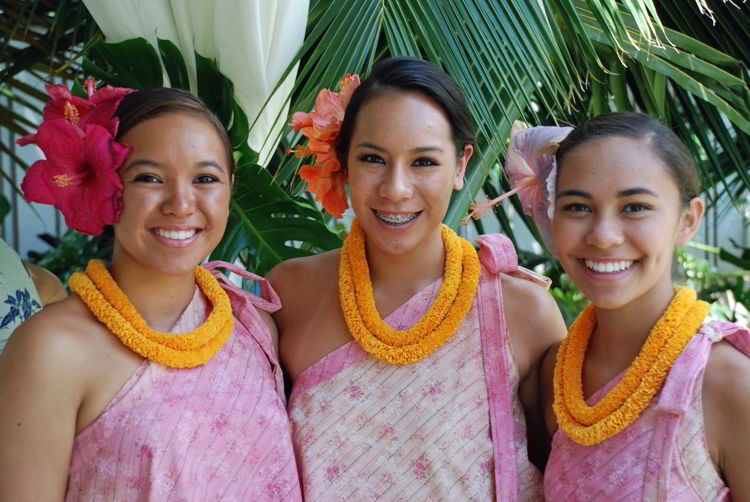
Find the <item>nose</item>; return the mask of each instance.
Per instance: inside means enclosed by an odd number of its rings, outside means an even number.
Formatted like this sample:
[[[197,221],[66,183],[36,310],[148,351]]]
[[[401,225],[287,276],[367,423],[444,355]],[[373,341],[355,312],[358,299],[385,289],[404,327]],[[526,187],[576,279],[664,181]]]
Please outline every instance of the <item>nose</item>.
[[[191,215],[195,210],[196,200],[192,183],[181,181],[177,181],[168,184],[166,197],[163,204],[163,213],[177,217],[185,217]]]
[[[604,249],[620,245],[624,242],[624,238],[622,228],[616,216],[600,213],[593,218],[592,225],[587,234],[585,242],[589,245]]]
[[[387,169],[383,180],[379,188],[379,195],[383,198],[396,202],[409,199],[413,194],[413,184],[408,169],[404,166],[397,164]]]

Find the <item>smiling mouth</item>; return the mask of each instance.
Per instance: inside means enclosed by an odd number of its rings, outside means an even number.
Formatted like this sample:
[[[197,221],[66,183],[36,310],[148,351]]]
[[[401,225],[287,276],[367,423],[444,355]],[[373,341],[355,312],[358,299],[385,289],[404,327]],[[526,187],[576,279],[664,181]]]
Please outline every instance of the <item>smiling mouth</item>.
[[[157,228],[152,230],[152,232],[161,237],[164,238],[177,241],[182,241],[187,240],[191,238],[201,230],[196,229],[184,230],[170,230]]]
[[[582,259],[583,263],[585,264],[586,268],[594,272],[602,274],[608,274],[620,272],[628,269],[638,262],[637,260],[631,260],[609,261],[605,262],[586,259]]]
[[[384,212],[373,209],[374,214],[379,220],[388,225],[395,226],[402,226],[408,224],[419,216],[423,212],[421,211],[405,213],[394,213]]]

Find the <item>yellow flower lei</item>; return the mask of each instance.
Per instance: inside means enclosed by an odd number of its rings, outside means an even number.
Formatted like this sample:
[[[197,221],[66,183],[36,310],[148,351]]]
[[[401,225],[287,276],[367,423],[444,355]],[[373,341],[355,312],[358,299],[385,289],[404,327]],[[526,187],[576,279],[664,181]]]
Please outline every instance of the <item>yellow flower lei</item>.
[[[480,273],[480,265],[476,250],[469,242],[461,238],[447,226],[442,225],[441,234],[445,249],[445,261],[443,282],[438,296],[426,314],[410,328],[402,331],[393,329],[382,319],[377,311],[365,251],[365,235],[359,223],[355,220],[350,234],[343,245],[339,266],[339,295],[344,316],[351,334],[365,350],[375,357],[391,364],[409,364],[420,360],[430,355],[453,336],[470,309],[475,295]]]
[[[190,368],[204,364],[215,355],[227,340],[234,326],[230,300],[216,278],[207,270],[201,267],[196,267],[196,282],[214,307],[205,322],[190,333],[176,334],[161,332],[151,329],[116,283],[103,263],[98,260],[90,260],[85,273],[74,273],[69,280],[69,285],[100,321],[129,348],[145,358],[173,368]]]
[[[567,338],[562,342],[557,355],[554,377],[554,410],[559,426],[567,436],[577,443],[588,446],[597,444],[619,433],[633,423],[648,406],[653,398],[660,390],[674,362],[699,328],[709,310],[709,305],[705,302],[697,300],[695,291],[687,287],[676,287],[674,297],[666,311],[653,327],[639,354],[626,372],[621,381],[592,407],[584,401],[582,379],[583,363],[587,346],[596,325],[596,308],[592,305],[588,306],[571,327]]]

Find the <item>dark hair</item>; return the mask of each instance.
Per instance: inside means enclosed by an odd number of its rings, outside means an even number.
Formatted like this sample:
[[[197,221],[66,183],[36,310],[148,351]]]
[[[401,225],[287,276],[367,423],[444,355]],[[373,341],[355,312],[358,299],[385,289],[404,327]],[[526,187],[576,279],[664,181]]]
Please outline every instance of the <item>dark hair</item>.
[[[346,109],[336,144],[337,155],[340,163],[345,168],[352,136],[359,111],[366,102],[379,95],[396,90],[411,91],[420,93],[430,98],[443,109],[448,119],[458,156],[462,153],[465,145],[474,143],[474,127],[471,112],[459,87],[439,66],[431,62],[412,57],[393,57],[382,60],[374,66],[371,73],[354,92]]]
[[[221,123],[199,98],[186,91],[178,89],[161,87],[135,91],[125,96],[122,100],[115,114],[119,119],[119,125],[117,139],[119,139],[135,126],[144,121],[171,113],[190,113],[205,119],[213,126],[222,142],[226,155],[227,163],[231,176],[234,166],[233,151],[230,139],[226,130]]]
[[[578,146],[586,142],[611,136],[622,136],[641,140],[660,158],[678,187],[682,201],[686,205],[701,192],[702,186],[699,171],[694,159],[685,145],[674,132],[655,119],[645,114],[628,112],[614,112],[596,116],[575,128],[560,145],[556,154],[557,164],[561,170],[566,155]]]

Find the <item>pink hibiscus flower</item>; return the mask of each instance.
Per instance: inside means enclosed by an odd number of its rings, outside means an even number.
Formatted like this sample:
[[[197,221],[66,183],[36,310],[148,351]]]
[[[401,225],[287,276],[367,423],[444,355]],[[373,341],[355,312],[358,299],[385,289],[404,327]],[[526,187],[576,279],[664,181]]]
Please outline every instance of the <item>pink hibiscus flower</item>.
[[[555,154],[559,145],[574,128],[568,127],[538,126],[530,128],[524,123],[517,120],[512,126],[511,139],[506,158],[505,172],[513,189],[492,200],[474,204],[470,216],[478,218],[489,208],[514,194],[518,194],[524,213],[533,217],[547,246],[552,250],[551,235],[551,221],[554,214],[554,199],[557,170]]]
[[[123,164],[130,150],[129,146],[114,141],[112,133],[105,127],[90,123],[83,128],[64,118],[44,121],[36,133],[17,140],[20,145],[32,143],[38,145],[46,156],[46,160],[39,160],[30,167],[21,185],[25,197],[28,201],[54,205],[64,214],[66,225],[84,234],[99,235],[104,227],[116,222],[122,209],[122,183],[116,171]]]
[[[60,119],[64,119],[78,125],[83,129],[88,124],[98,124],[109,130],[112,135],[116,135],[119,122],[114,116],[120,102],[125,95],[133,91],[132,89],[107,86],[94,91],[94,81],[90,79],[85,82],[89,96],[88,100],[72,95],[66,85],[58,85],[46,84],[45,88],[52,99],[44,106],[44,121]]]

